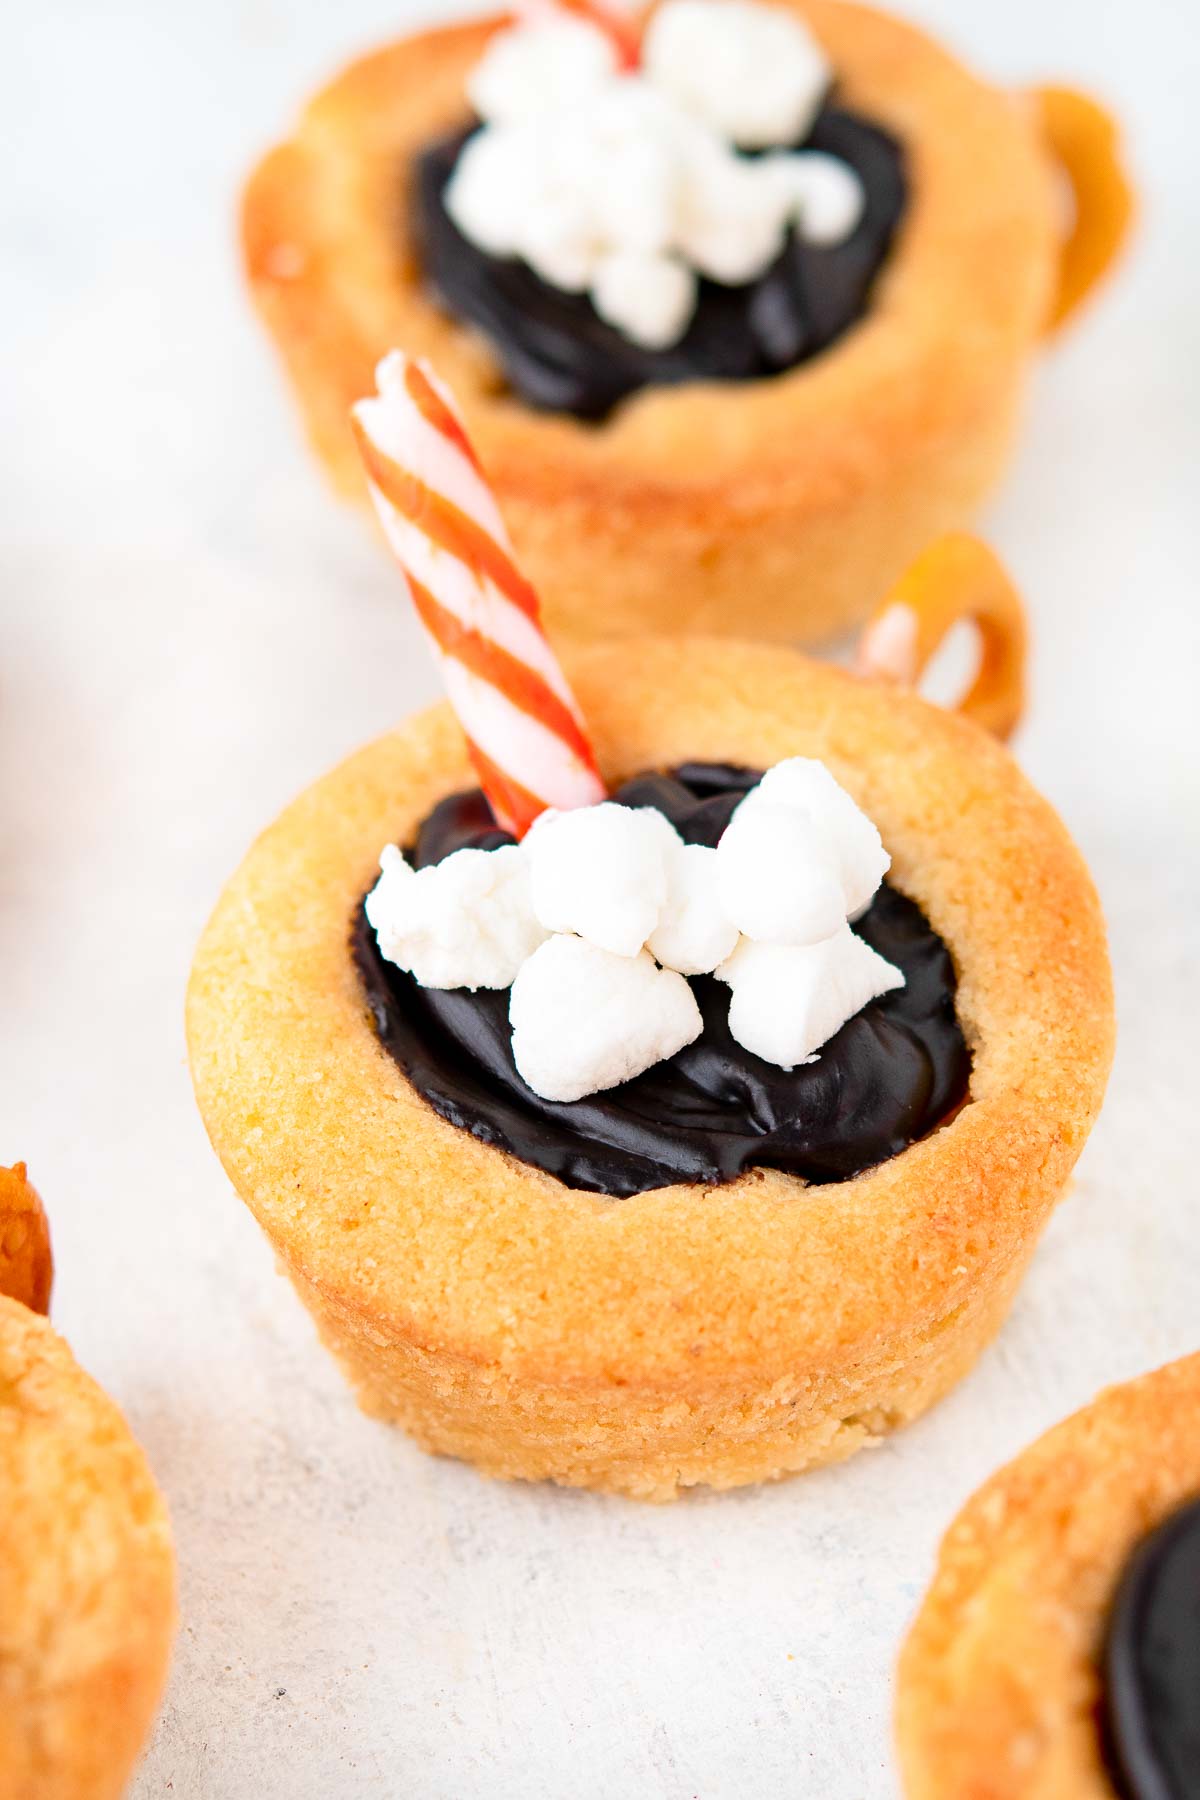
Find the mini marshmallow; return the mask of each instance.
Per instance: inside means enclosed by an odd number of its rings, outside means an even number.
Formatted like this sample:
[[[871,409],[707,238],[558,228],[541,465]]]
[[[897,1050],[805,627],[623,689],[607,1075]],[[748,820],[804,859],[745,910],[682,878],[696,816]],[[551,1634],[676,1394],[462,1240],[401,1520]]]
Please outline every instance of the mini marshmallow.
[[[513,124],[481,130],[471,137],[462,149],[444,196],[447,212],[462,233],[487,253],[500,258],[517,255],[529,228],[530,189],[537,187],[538,139],[537,130]]]
[[[696,307],[697,283],[695,273],[677,258],[626,250],[606,257],[595,270],[590,292],[597,313],[632,342],[650,350],[667,348],[681,339]]]
[[[749,158],[738,154],[733,143],[784,144],[802,137],[810,103],[819,106],[828,71],[801,23],[778,10],[742,0],[669,0],[651,17],[647,58],[638,72],[621,71],[605,34],[577,19],[533,20],[494,36],[468,87],[485,124],[467,140],[444,192],[445,207],[462,234],[493,256],[521,258],[545,281],[565,292],[589,293],[599,315],[633,343],[662,350],[683,338],[696,309],[699,275],[733,286],[753,281],[777,259],[795,218],[814,241],[833,242],[839,218],[852,230],[861,193],[853,170],[831,173],[832,159],[814,152]],[[728,128],[732,117],[759,122],[746,136]],[[673,33],[685,44],[679,57],[669,46]]]
[[[534,914],[547,931],[575,934],[600,948],[625,957],[635,957],[655,929],[667,899],[669,863],[681,844],[680,837],[663,815],[652,809],[632,809],[610,802],[565,812],[548,812],[538,819],[523,843],[530,870],[530,890]]]
[[[703,1030],[703,1020],[691,990],[682,975],[658,968],[649,954],[615,955],[575,937],[553,936],[523,965],[512,987],[509,1006],[514,1060],[523,1080],[544,1099],[566,1103],[625,1082],[694,1041]]]
[[[714,140],[705,144],[703,133],[698,133],[688,152],[688,178],[682,192],[677,235],[682,252],[704,274],[727,285],[739,285],[755,279],[778,257],[786,238],[793,202],[790,192],[762,162],[738,158]]]
[[[681,107],[730,142],[748,150],[798,142],[806,136],[831,81],[830,67],[819,45],[800,20],[786,10],[740,0],[667,0],[652,13],[642,46],[642,62],[648,79],[675,98]]]
[[[860,916],[870,903],[891,863],[876,827],[821,761],[795,756],[772,767],[742,805],[784,806],[798,810],[824,835],[832,847],[843,885],[845,913],[852,918]]]
[[[683,844],[669,862],[667,896],[656,928],[650,936],[647,947],[659,963],[686,976],[709,973],[732,954],[738,939],[738,927],[726,916],[718,894],[716,850],[706,846]]]
[[[502,122],[521,119],[566,105],[602,86],[617,70],[617,52],[608,34],[582,20],[561,16],[530,21],[493,35],[484,54],[467,81],[467,95],[481,119]]]
[[[459,851],[435,866],[415,872],[393,845],[381,855],[381,876],[365,905],[383,955],[430,988],[511,987],[509,1010],[517,1068],[532,1089],[547,1100],[568,1101],[623,1083],[697,1039],[704,1025],[686,976],[713,972],[730,986],[730,1033],[748,1050],[787,1069],[808,1059],[870,1000],[904,984],[904,976],[852,932],[844,916],[851,900],[865,908],[889,862],[874,826],[821,763],[794,757],[770,770],[737,807],[716,849],[686,844],[662,813],[612,802],[541,815],[521,846]]]
[[[420,871],[415,872],[395,846],[389,846],[380,857],[382,875],[364,903],[382,955],[430,989],[509,987],[527,960],[548,935],[535,917],[530,899],[528,866],[522,849],[511,845],[490,851],[463,849]]]
[[[522,256],[541,279],[565,292],[582,294],[588,290],[595,274],[597,255],[596,241],[586,218],[572,219],[569,200],[547,194],[534,216],[526,220],[512,252]]]
[[[796,222],[801,236],[809,242],[820,245],[839,244],[852,235],[862,219],[866,203],[866,193],[861,178],[850,165],[838,157],[820,151],[803,151],[795,154],[775,156],[768,160],[789,197],[789,217]]]
[[[790,805],[774,805],[762,795],[761,784],[738,805],[717,846],[718,895],[725,913],[748,938],[779,945],[809,945],[831,936],[845,923],[846,909],[841,871],[835,848],[818,822]]]
[[[730,958],[715,973],[731,986],[729,1029],[734,1039],[751,1052],[788,1070],[809,1059],[871,1000],[904,985],[904,975],[844,925],[834,936],[808,947],[753,943],[744,938]]]
[[[575,162],[573,181],[588,197],[595,238],[602,246],[646,254],[664,253],[672,243],[694,133],[673,112],[668,101],[639,78],[624,76],[588,102],[582,116],[565,119],[560,155]]]

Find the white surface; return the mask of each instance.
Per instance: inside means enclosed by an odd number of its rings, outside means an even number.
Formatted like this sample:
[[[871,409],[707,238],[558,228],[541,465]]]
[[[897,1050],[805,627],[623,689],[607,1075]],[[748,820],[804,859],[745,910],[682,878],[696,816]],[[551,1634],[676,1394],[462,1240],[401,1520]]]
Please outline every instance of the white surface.
[[[81,1358],[124,1404],[166,1488],[179,1537],[184,1621],[170,1695],[134,1792],[220,1800],[602,1794],[612,1800],[793,1794],[860,1800],[893,1794],[888,1720],[892,1656],[952,1509],[998,1462],[1101,1385],[1197,1347],[1196,1056],[1198,965],[1196,470],[1200,317],[1195,172],[1196,20],[1181,0],[916,0],[910,5],[999,77],[1087,76],[1123,105],[1150,200],[1135,264],[1038,378],[1023,456],[989,526],[1026,587],[1037,625],[1036,691],[1019,754],[1071,823],[1099,878],[1113,935],[1122,1038],[1106,1111],[1004,1335],[971,1379],[925,1423],[844,1468],[785,1486],[651,1511],[607,1499],[490,1484],[360,1418],[204,1141],[185,1071],[179,1010],[192,944],[218,888],[255,831],[309,778],[434,691],[426,656],[376,545],[328,499],[299,445],[273,363],[241,296],[230,240],[234,185],[250,158],[337,57],[408,18],[401,1],[54,4],[9,15],[0,100],[20,174],[3,195],[5,413],[0,661],[0,1157],[26,1157],[52,1211],[59,1268],[55,1315]]]

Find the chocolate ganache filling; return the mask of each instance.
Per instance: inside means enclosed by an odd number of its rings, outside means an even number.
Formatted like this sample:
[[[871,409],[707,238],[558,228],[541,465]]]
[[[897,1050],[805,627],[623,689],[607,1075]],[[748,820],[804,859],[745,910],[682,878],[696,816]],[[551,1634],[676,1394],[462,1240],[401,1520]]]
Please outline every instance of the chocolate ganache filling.
[[[854,928],[869,945],[904,972],[905,986],[869,1004],[838,1031],[811,1063],[785,1071],[742,1048],[728,1031],[729,989],[711,976],[691,978],[705,1028],[699,1040],[629,1082],[571,1104],[543,1100],[522,1081],[513,1062],[507,990],[429,990],[383,958],[361,906],[352,928],[352,950],[381,1042],[419,1093],[449,1122],[576,1187],[618,1197],[680,1182],[719,1185],[754,1167],[775,1167],[815,1183],[842,1181],[896,1154],[938,1125],[966,1095],[970,1057],[954,1010],[955,976],[950,954],[916,904],[885,884]],[[760,779],[757,773],[721,765],[696,764],[627,781],[613,797],[626,806],[655,806],[689,842],[715,846],[741,797]],[[514,841],[497,827],[485,797],[477,790],[448,797],[424,820],[410,853],[417,868],[436,863],[462,847],[489,849]]]
[[[460,232],[446,210],[443,194],[473,127],[434,144],[416,160],[414,207],[418,254],[431,287],[450,314],[479,328],[490,341],[512,389],[531,406],[600,420],[624,397],[642,386],[702,380],[742,380],[783,372],[827,348],[861,317],[906,205],[906,183],[902,148],[887,132],[851,112],[826,104],[798,149],[826,152],[848,164],[860,178],[866,196],[863,214],[851,236],[836,245],[817,245],[792,230],[779,257],[758,279],[737,288],[702,279],[696,311],[684,338],[665,350],[642,349],[600,318],[588,296],[553,288],[521,261],[491,256]]]
[[[1173,1514],[1138,1545],[1121,1578],[1110,1619],[1104,1654],[1105,1695],[1103,1723],[1110,1765],[1118,1790],[1130,1800],[1200,1800],[1200,1499]]]

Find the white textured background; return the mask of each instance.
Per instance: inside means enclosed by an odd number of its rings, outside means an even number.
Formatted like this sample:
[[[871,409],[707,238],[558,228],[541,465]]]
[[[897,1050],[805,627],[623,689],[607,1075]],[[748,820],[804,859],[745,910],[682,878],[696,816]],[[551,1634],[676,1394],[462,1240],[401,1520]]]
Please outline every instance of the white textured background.
[[[1200,1346],[1196,1161],[1198,804],[1200,223],[1195,175],[1200,26],[1189,0],[908,0],[908,7],[1000,80],[1059,74],[1093,82],[1124,111],[1148,201],[1135,261],[1085,325],[1040,370],[1021,460],[987,524],[1027,590],[1038,634],[1033,708],[1018,753],[1075,831],[1098,877],[1112,928],[1122,1041],[1104,1116],[1001,1342],[931,1419],[846,1467],[785,1486],[650,1511],[602,1498],[491,1485],[359,1417],[209,1151],[191,1103],[179,1013],[191,948],[213,897],[250,838],[301,785],[433,692],[424,655],[377,546],[329,500],[300,446],[275,367],[241,294],[231,239],[235,186],[252,158],[337,60],[419,16],[404,0],[39,3],[7,14],[0,86],[9,171],[0,205],[0,352],[4,366],[0,652],[0,1160],[26,1157],[52,1213],[59,1269],[56,1316],[80,1357],[124,1404],[170,1498],[180,1547],[184,1620],[170,1694],[134,1792],[210,1800],[603,1795],[609,1800],[724,1800],[784,1793],[847,1800],[893,1795],[888,1722],[893,1654],[951,1512],[985,1473],[1102,1384]]]

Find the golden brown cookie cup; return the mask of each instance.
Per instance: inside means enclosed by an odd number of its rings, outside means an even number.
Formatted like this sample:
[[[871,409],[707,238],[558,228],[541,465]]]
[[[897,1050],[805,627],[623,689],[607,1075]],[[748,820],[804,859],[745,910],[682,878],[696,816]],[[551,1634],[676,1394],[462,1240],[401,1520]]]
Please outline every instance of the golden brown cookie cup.
[[[890,1162],[845,1183],[817,1188],[766,1169],[713,1189],[681,1184],[616,1201],[572,1189],[445,1122],[418,1096],[377,1040],[347,945],[352,919],[386,841],[405,841],[438,799],[474,783],[454,717],[439,706],[363,750],[304,793],[259,840],[224,893],[197,952],[187,1006],[194,1088],[213,1144],[369,1412],[399,1422],[427,1449],[463,1457],[495,1475],[556,1480],[663,1500],[696,1483],[729,1488],[843,1457],[921,1412],[961,1377],[996,1330],[1099,1107],[1112,1046],[1112,1001],[1103,927],[1091,881],[1061,824],[997,744],[965,720],[777,648],[666,638],[579,654],[569,668],[608,779],[699,758],[764,767],[794,752],[823,758],[876,821],[894,858],[893,877],[949,943],[960,974],[959,1013],[975,1059],[969,1100],[950,1123]]]
[[[14,1300],[0,1297],[0,1711],[0,1792],[6,1800],[115,1800],[122,1794],[154,1716],[164,1685],[175,1621],[174,1558],[165,1508],[142,1455],[116,1406],[79,1367],[47,1322]]]
[[[905,1645],[899,1668],[897,1722],[906,1793],[914,1800],[1117,1800],[1117,1790],[1106,1768],[1098,1719],[1101,1691],[1098,1664],[1107,1615],[1128,1558],[1139,1540],[1200,1490],[1200,1354],[1115,1388],[1044,1436],[984,1485],[961,1512],[942,1542],[937,1573]]]
[[[310,103],[291,138],[268,155],[251,178],[242,208],[244,257],[256,303],[286,362],[314,446],[341,492],[362,499],[365,485],[348,423],[349,404],[373,389],[373,364],[393,345],[430,358],[459,398],[525,568],[541,592],[553,631],[583,639],[676,630],[819,642],[855,625],[934,535],[967,523],[1005,463],[1033,350],[1065,291],[1073,305],[1116,250],[1129,202],[1110,141],[1084,131],[1059,89],[1047,103],[1054,141],[1042,130],[1043,103],[984,85],[928,38],[894,18],[839,0],[785,0],[804,15],[828,50],[845,102],[893,131],[905,145],[913,191],[910,206],[865,318],[826,353],[782,375],[754,383],[702,383],[642,390],[599,425],[534,411],[508,392],[486,341],[438,310],[426,293],[413,242],[403,174],[423,145],[465,120],[464,82],[496,21],[435,30],[389,46],[353,65]],[[1084,251],[1063,261],[1064,229],[1056,205],[1063,155],[1095,178],[1074,183],[1090,208],[1068,242]],[[1105,206],[1109,237],[1091,227],[1091,209]]]

